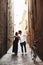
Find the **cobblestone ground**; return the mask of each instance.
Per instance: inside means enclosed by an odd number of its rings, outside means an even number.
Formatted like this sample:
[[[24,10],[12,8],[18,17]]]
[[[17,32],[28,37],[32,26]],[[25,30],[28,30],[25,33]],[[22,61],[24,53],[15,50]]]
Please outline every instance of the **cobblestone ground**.
[[[18,55],[16,57],[12,52],[12,46],[7,53],[7,54],[4,55],[0,60],[0,65],[43,65],[43,62],[37,57],[36,61],[38,62],[34,64],[34,63],[31,57],[31,49],[30,49],[28,44],[26,45],[27,47],[27,55],[24,53],[22,56],[20,45],[19,46],[18,51]]]

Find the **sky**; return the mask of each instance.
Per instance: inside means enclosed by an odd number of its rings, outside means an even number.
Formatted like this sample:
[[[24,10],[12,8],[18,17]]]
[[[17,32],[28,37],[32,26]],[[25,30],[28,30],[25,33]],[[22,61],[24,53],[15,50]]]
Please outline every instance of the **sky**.
[[[20,30],[19,24],[22,20],[24,12],[24,9],[26,12],[27,8],[27,5],[25,4],[25,0],[14,0],[14,8],[13,6],[14,10],[14,25],[15,23],[14,30],[18,31],[19,30]]]
[[[24,5],[25,1],[26,0],[14,0],[14,24],[18,25],[19,23],[20,22],[21,22],[23,14],[25,3]]]

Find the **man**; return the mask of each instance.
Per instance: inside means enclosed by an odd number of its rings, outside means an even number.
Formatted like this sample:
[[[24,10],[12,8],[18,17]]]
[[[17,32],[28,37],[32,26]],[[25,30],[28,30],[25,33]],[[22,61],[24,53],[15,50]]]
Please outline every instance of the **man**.
[[[23,46],[26,54],[26,46],[25,35],[21,33],[23,32],[20,30],[19,29],[20,38],[20,42],[22,54],[23,56]]]

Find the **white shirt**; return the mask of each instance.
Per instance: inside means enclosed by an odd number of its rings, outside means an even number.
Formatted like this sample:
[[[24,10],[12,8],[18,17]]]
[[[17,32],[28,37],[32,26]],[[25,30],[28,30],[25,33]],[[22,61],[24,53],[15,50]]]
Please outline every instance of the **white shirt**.
[[[26,35],[22,34],[20,36],[20,43],[23,43],[25,40],[25,36]]]

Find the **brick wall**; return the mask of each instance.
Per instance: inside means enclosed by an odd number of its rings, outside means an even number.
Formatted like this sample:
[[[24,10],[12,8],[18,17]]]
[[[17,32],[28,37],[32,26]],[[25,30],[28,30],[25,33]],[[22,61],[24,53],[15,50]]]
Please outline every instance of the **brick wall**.
[[[36,40],[38,40],[37,44],[38,50],[38,52],[37,52],[40,58],[43,60],[43,49],[42,51],[43,47],[43,1],[39,0],[36,0],[37,4],[37,21],[35,25],[35,32],[36,30],[35,35]]]
[[[34,16],[32,15],[34,15],[33,11],[34,13],[33,6],[33,1],[29,0],[28,3],[28,17],[29,27],[29,31],[28,35],[29,43],[30,47],[32,47],[34,39]]]
[[[13,29],[13,22],[14,24],[13,20],[13,17],[12,8],[13,10],[12,5],[13,3],[12,2],[8,0],[8,4],[6,0],[0,0],[0,57],[4,55],[11,46],[12,44],[12,39],[9,37],[12,36],[14,32]]]
[[[7,36],[8,40],[7,38],[7,46],[8,50],[9,48],[12,44],[13,38],[10,38],[14,36],[13,33],[14,35],[14,10],[13,6],[14,4],[13,0],[8,0],[8,27],[7,34],[8,32]]]
[[[29,17],[30,17],[30,35],[31,33],[30,40],[30,46],[32,46],[34,40],[36,40],[37,41],[38,39],[37,46],[37,53],[41,60],[42,59],[43,61],[43,49],[42,51],[43,47],[43,0],[31,0],[33,1],[32,4],[32,10],[29,12],[32,12],[32,19],[31,17],[31,13]]]
[[[0,3],[0,58],[5,52],[6,54],[6,46],[7,48],[6,44],[7,46],[6,41],[6,1],[5,0],[1,0]]]

